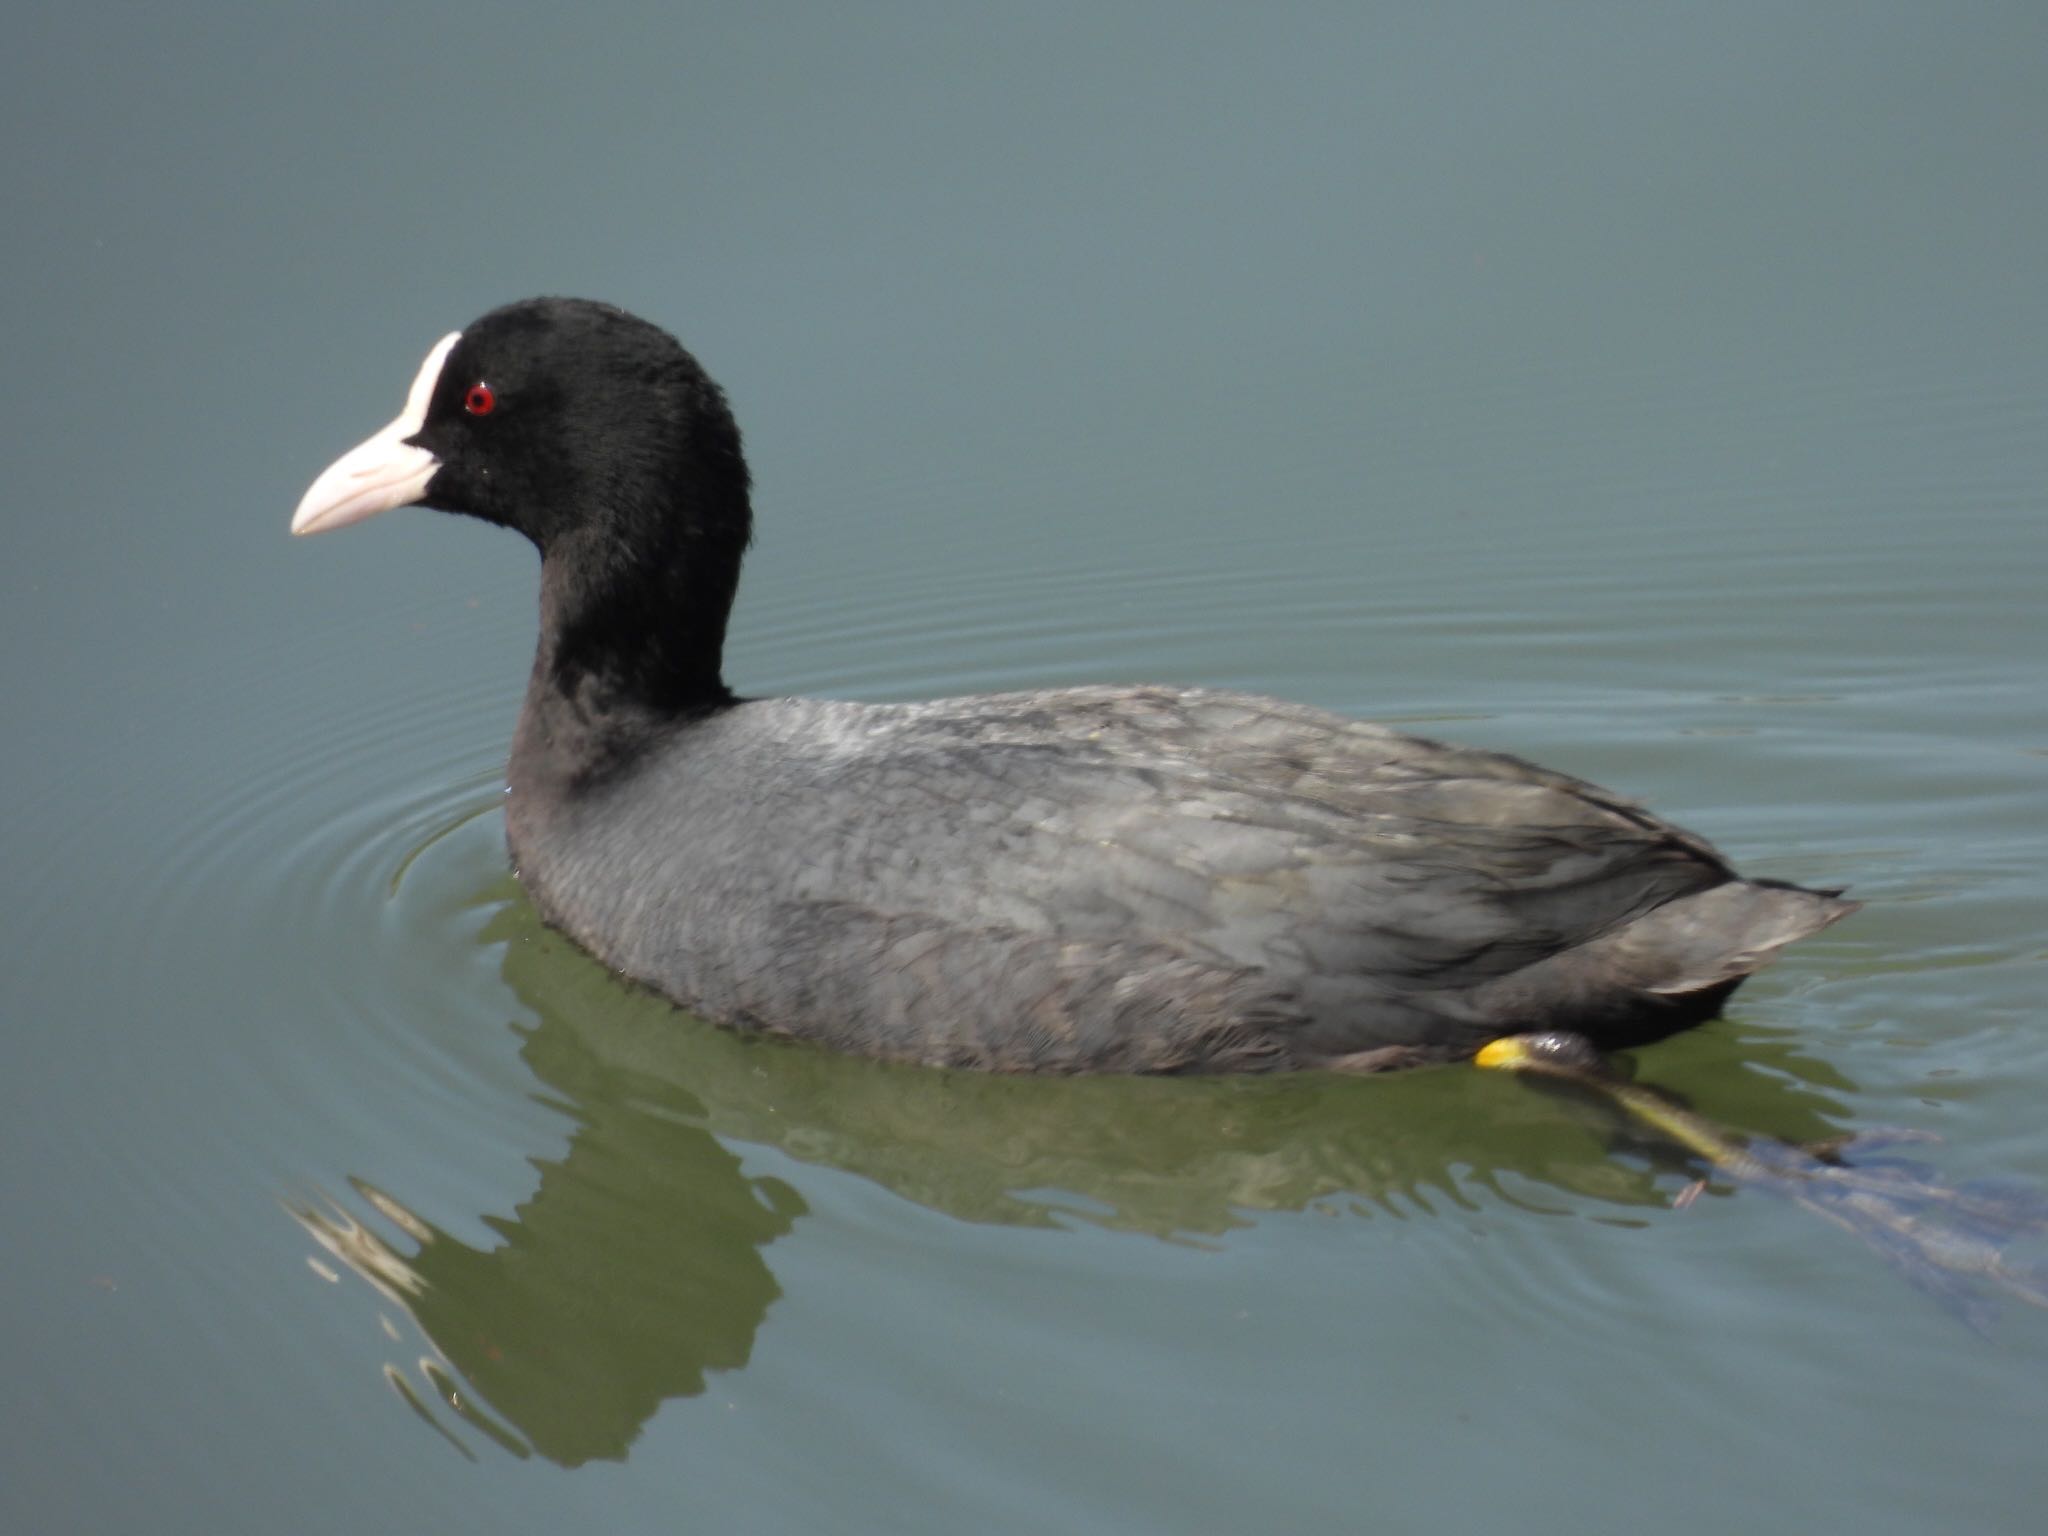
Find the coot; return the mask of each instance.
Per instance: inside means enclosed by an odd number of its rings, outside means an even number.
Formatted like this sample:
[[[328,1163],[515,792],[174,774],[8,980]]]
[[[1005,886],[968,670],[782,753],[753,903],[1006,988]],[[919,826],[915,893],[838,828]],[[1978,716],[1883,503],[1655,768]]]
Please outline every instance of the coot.
[[[1500,1035],[1568,1027],[1607,1049],[1650,1041],[1702,1019],[1777,950],[1856,909],[1837,893],[1739,877],[1709,844],[1604,790],[1510,757],[1443,744],[1264,697],[1169,687],[1081,687],[887,705],[735,695],[723,681],[721,647],[751,525],[748,472],[725,396],[665,331],[609,305],[547,297],[498,308],[429,352],[399,417],[320,475],[296,510],[293,533],[324,532],[410,502],[471,515],[524,533],[541,554],[539,640],[508,767],[507,838],[518,873],[544,917],[610,966],[712,1020],[904,1061],[1015,1071],[1369,1070],[1462,1058]]]

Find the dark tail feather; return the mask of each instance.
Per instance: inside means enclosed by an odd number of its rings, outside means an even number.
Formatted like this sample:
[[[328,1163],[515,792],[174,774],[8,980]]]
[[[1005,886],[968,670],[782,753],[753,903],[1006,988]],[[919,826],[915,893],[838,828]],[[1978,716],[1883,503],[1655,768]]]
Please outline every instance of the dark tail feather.
[[[1465,996],[1476,1024],[1496,1035],[1566,1021],[1603,1050],[1623,1049],[1657,1040],[1713,1015],[1728,992],[1788,944],[1816,932],[1859,909],[1860,904],[1834,893],[1766,882],[1734,881],[1679,897],[1600,937],[1491,981]]]
[[[1812,890],[1773,882],[1735,881],[1665,904],[1614,936],[1648,972],[1664,974],[1644,977],[1644,990],[1659,995],[1680,995],[1709,989],[1739,980],[1770,962],[1784,946],[1819,931],[1860,909],[1861,903],[1843,898],[1839,891]]]

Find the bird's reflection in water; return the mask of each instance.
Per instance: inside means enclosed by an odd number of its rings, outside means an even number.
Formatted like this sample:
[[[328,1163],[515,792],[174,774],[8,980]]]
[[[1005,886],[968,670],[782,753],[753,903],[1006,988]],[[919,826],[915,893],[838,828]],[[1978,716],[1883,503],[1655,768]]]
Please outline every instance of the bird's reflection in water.
[[[585,1077],[573,1057],[551,1087],[572,1096],[577,1127],[564,1157],[537,1161],[539,1184],[510,1219],[483,1217],[500,1239],[494,1248],[474,1248],[410,1211],[394,1195],[354,1180],[355,1202],[298,1203],[293,1211],[322,1246],[409,1313],[434,1350],[420,1365],[427,1389],[456,1413],[515,1454],[530,1450],[566,1466],[621,1456],[664,1399],[703,1392],[707,1373],[745,1366],[761,1321],[780,1292],[762,1252],[804,1209],[795,1191],[773,1178],[750,1177],[713,1135],[670,1114],[685,1104],[641,1101],[627,1082],[618,1098]],[[527,1055],[537,1064],[561,1042],[545,1027],[529,1040]],[[434,1418],[401,1371],[392,1382],[431,1423]]]
[[[501,1241],[475,1248],[409,1210],[400,1195],[353,1182],[354,1196],[297,1202],[292,1212],[322,1247],[411,1316],[432,1349],[415,1370],[387,1372],[413,1407],[461,1445],[433,1410],[441,1407],[514,1454],[536,1454],[567,1466],[624,1455],[663,1400],[702,1393],[708,1373],[742,1368],[779,1289],[765,1253],[806,1212],[802,1197],[783,1180],[749,1175],[732,1147],[769,1146],[803,1163],[853,1172],[923,1206],[964,1221],[1057,1229],[1077,1222],[1199,1245],[1270,1212],[1322,1207],[1409,1220],[1501,1201],[1619,1219],[1668,1199],[1655,1157],[1615,1160],[1607,1129],[1486,1074],[1450,1068],[1366,1079],[1315,1073],[1273,1078],[1016,1078],[887,1065],[715,1030],[620,984],[545,928],[508,882],[494,889],[484,942],[503,945],[503,975],[537,1022],[523,1026],[522,1059],[575,1125],[562,1157],[535,1161],[540,1182],[509,1218],[484,1217]],[[1740,1086],[1743,1119],[1793,1141],[1833,1135],[1841,1110],[1812,1080],[1823,1071],[1780,1034],[1724,1024],[1661,1049],[1686,1051],[1688,1082]]]

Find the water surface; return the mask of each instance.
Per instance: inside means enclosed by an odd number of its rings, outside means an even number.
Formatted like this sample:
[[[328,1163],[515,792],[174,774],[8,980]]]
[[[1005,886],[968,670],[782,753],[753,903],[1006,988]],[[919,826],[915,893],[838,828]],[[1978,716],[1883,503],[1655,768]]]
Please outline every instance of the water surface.
[[[1639,1054],[1637,1070],[1720,1119],[1794,1141],[1883,1125],[1939,1132],[1942,1173],[2048,1181],[2045,573],[2048,569],[2048,28],[2032,12],[1842,5],[1446,13],[1043,6],[1003,17],[918,5],[701,16],[651,7],[44,13],[0,62],[8,278],[6,688],[0,1199],[13,1238],[0,1347],[16,1407],[0,1455],[0,1525],[10,1530],[710,1529],[869,1532],[1600,1529],[2033,1530],[2048,1318],[2018,1310],[1985,1342],[1801,1211],[1742,1193],[1672,1207],[1689,1176],[1571,1104],[1471,1071],[1364,1080],[1018,1082],[887,1067],[722,1034],[621,986],[541,926],[504,867],[497,780],[532,641],[533,557],[512,539],[415,510],[315,543],[283,535],[305,481],[393,411],[432,339],[506,297],[560,290],[619,300],[678,330],[732,393],[756,468],[760,527],[730,650],[737,687],[880,698],[1109,679],[1253,688],[1529,756],[1644,797],[1761,874],[1851,887],[1870,904],[1740,992],[1727,1020]]]

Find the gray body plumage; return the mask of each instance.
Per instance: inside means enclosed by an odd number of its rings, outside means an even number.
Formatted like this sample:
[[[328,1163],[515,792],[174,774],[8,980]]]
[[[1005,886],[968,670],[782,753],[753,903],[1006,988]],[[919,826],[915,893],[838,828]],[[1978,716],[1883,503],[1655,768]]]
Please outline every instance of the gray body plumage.
[[[910,1061],[1001,1069],[1182,1071],[1394,1066],[1467,1055],[1493,1036],[1566,1021],[1610,1047],[1656,1038],[1696,1020],[1776,949],[1854,909],[1831,895],[1739,879],[1706,843],[1599,789],[1503,755],[1461,749],[1265,698],[1170,688],[1084,688],[886,706],[802,699],[749,700],[656,729],[595,777],[573,702],[550,692],[537,671],[510,762],[509,834],[517,869],[546,916],[615,968],[716,1020]]]

